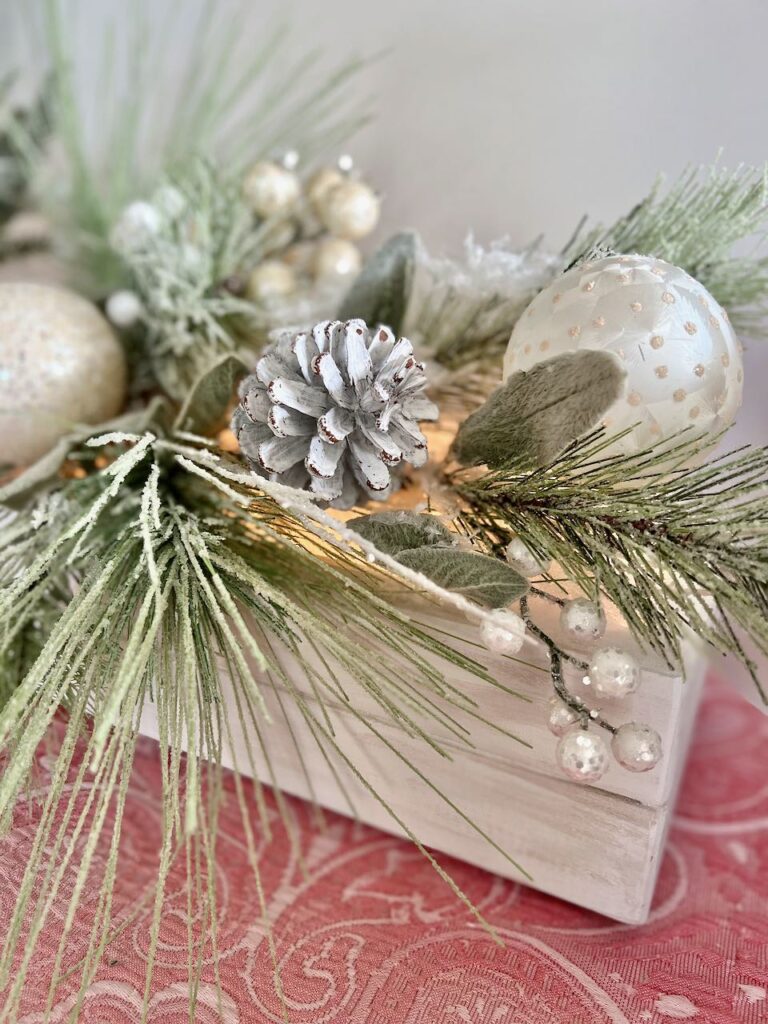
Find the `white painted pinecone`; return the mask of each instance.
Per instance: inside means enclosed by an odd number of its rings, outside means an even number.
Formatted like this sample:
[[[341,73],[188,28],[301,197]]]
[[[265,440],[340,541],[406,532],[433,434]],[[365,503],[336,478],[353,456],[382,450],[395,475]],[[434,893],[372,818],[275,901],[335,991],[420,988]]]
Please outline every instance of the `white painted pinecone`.
[[[282,337],[264,352],[254,372],[240,384],[240,403],[233,416],[232,427],[244,455],[259,472],[290,486],[308,490],[335,507],[347,508],[366,499],[385,501],[400,484],[392,470],[406,462],[418,467],[427,460],[427,443],[418,421],[437,419],[438,409],[425,395],[426,377],[408,338],[397,339],[387,327],[369,328],[363,320],[343,321],[323,321],[307,332]]]

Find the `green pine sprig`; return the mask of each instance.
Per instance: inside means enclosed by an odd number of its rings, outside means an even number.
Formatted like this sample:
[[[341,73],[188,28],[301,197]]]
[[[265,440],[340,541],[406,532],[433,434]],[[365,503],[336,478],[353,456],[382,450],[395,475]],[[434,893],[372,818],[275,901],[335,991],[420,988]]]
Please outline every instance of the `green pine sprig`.
[[[764,701],[768,699],[746,647],[752,644],[765,655],[768,647],[768,447],[745,448],[701,465],[696,464],[713,442],[684,433],[671,444],[659,443],[632,454],[620,455],[609,450],[616,439],[598,430],[575,442],[545,466],[533,469],[514,457],[503,469],[481,473],[459,470],[450,479],[465,506],[457,522],[483,549],[501,555],[513,536],[518,536],[540,557],[552,560],[589,595],[605,597],[616,605],[639,641],[662,654],[671,666],[680,666],[682,639],[689,629],[721,651],[737,655],[750,669]]]

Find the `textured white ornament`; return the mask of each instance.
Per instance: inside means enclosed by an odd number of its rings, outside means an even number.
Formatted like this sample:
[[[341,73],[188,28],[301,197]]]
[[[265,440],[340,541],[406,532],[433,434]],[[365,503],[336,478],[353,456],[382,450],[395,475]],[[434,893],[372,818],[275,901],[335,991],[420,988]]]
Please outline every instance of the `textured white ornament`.
[[[254,213],[259,217],[267,218],[288,212],[295,205],[300,193],[299,179],[293,171],[273,162],[261,161],[253,166],[247,174],[243,182],[243,196]]]
[[[606,625],[606,619],[602,608],[586,598],[578,598],[564,602],[560,617],[561,628],[572,636],[581,639],[599,639],[605,631]]]
[[[369,234],[375,227],[378,222],[380,211],[380,201],[372,189],[361,181],[345,180],[328,191],[320,204],[319,215],[322,222],[333,234],[351,240],[357,240]]]
[[[531,578],[539,576],[547,571],[552,562],[540,560],[519,537],[514,537],[507,546],[505,554],[508,564],[524,576]]]
[[[337,281],[341,278],[355,277],[360,271],[362,266],[362,257],[358,248],[351,242],[344,239],[332,238],[326,238],[318,243],[314,260],[314,270],[316,279],[320,281]]]
[[[641,671],[637,660],[629,653],[614,647],[605,647],[595,652],[589,665],[588,674],[594,690],[600,697],[608,699],[620,699],[628,696],[636,691],[640,683]]]
[[[610,762],[608,747],[600,735],[577,726],[564,733],[557,746],[556,756],[559,767],[572,781],[584,783],[597,781],[605,774]]]
[[[306,195],[315,213],[319,214],[326,197],[331,190],[346,180],[345,175],[338,169],[334,167],[323,167],[314,173],[307,182],[306,189]]]
[[[1,283],[0,288],[0,464],[26,465],[46,453],[74,424],[102,422],[118,413],[124,401],[126,385],[126,368],[123,350],[107,321],[92,304],[70,291],[45,285],[24,283]]]
[[[123,290],[113,293],[107,300],[105,310],[109,321],[115,326],[121,329],[128,329],[139,321],[143,313],[143,306],[138,295],[130,290]]]
[[[155,205],[144,201],[136,201],[129,204],[121,213],[110,234],[110,244],[117,252],[131,252],[142,247],[148,239],[158,233],[162,225],[162,214]]]
[[[557,696],[552,696],[549,701],[549,706],[548,729],[556,736],[561,737],[575,724],[579,721],[579,715]]]
[[[296,276],[294,270],[284,262],[277,260],[265,260],[254,269],[249,278],[247,290],[249,298],[254,301],[262,301],[284,296],[292,293],[296,287]]]
[[[611,748],[615,758],[620,765],[631,772],[645,772],[655,767],[662,758],[662,741],[659,733],[646,724],[631,722],[620,726],[612,738]]]
[[[514,655],[520,651],[525,637],[525,624],[521,618],[513,612],[505,611],[498,611],[493,613],[487,618],[483,620],[480,631],[482,641],[488,650],[494,653],[506,655]]]
[[[504,377],[566,351],[581,349],[607,350],[619,356],[627,372],[626,391],[603,418],[607,429],[613,433],[638,425],[612,449],[629,453],[692,426],[703,432],[716,432],[732,422],[741,403],[743,379],[742,351],[724,311],[704,287],[679,268],[658,259],[635,255],[604,257],[574,267],[538,294],[518,321],[512,333],[504,362]]]

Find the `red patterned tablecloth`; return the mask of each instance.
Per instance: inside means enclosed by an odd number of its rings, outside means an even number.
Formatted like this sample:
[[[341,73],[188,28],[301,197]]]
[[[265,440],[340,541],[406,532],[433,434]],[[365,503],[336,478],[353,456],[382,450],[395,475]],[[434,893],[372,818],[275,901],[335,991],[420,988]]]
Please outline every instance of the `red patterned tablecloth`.
[[[310,807],[297,800],[290,803],[308,873],[305,877],[277,816],[271,841],[260,841],[264,878],[292,1023],[305,1024],[668,1024],[676,1019],[723,1024],[768,1020],[768,721],[721,684],[710,680],[649,924],[639,928],[620,925],[455,861],[448,865],[456,880],[504,937],[503,949],[490,941],[410,845],[331,814],[323,831],[316,829]],[[281,1021],[269,954],[234,799],[223,815],[218,864],[220,927],[218,958],[225,1024]],[[142,741],[126,815],[126,858],[114,896],[117,911],[128,916],[149,888],[159,842],[159,766],[155,744]],[[110,948],[78,1019],[86,1024],[125,1024],[139,1020],[149,929],[149,911],[135,919]],[[172,878],[170,902],[163,919],[149,1020],[154,1024],[176,1024],[187,1020],[186,951],[186,902],[180,876]],[[21,813],[13,832],[0,843],[0,900],[8,909],[28,856],[34,830]],[[55,948],[53,927],[26,978],[21,1018],[25,1024],[41,1021]],[[196,1019],[206,1024],[219,1020],[212,963],[206,962]],[[87,899],[67,952],[72,964],[84,953],[90,904]],[[66,983],[59,988],[51,1020],[68,1021],[73,999]]]

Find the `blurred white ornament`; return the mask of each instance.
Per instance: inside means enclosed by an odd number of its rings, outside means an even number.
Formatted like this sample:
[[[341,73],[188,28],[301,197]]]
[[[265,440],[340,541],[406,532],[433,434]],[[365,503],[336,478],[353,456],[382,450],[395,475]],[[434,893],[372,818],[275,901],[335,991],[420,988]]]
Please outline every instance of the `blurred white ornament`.
[[[359,250],[352,242],[338,238],[327,238],[322,240],[317,244],[314,260],[314,269],[315,277],[320,281],[337,281],[341,278],[347,278],[355,276],[360,272],[362,265],[362,256]]]
[[[579,721],[579,715],[557,696],[552,696],[549,701],[549,706],[548,729],[556,736],[561,737],[575,724]]]
[[[646,724],[631,722],[619,727],[612,739],[611,747],[615,758],[620,765],[631,772],[644,772],[652,769],[662,758],[662,741],[659,733]]]
[[[638,425],[612,449],[627,454],[693,425],[702,433],[718,431],[732,422],[741,403],[743,379],[741,349],[725,312],[708,291],[681,269],[658,259],[634,255],[606,257],[587,261],[566,272],[536,296],[513,329],[504,362],[504,377],[575,348],[612,351],[621,359],[627,372],[627,389],[603,419],[611,434]]]
[[[601,607],[586,598],[576,598],[565,602],[561,610],[560,623],[564,631],[575,638],[584,639],[599,639],[605,631],[606,625],[605,615]]]
[[[252,272],[249,278],[247,289],[248,296],[253,301],[262,301],[284,296],[290,294],[295,290],[297,281],[294,270],[285,263],[279,260],[263,260]]]
[[[322,167],[309,178],[306,187],[306,195],[315,213],[319,214],[326,197],[331,190],[346,180],[345,176],[339,169],[332,167]]]
[[[121,213],[110,234],[110,245],[118,252],[131,252],[143,246],[150,238],[158,233],[162,224],[162,214],[154,204],[143,201],[136,201],[129,204]]]
[[[43,456],[74,424],[97,424],[117,414],[125,401],[126,368],[123,350],[108,322],[92,304],[71,291],[45,285],[26,283],[1,283],[0,288],[0,464],[26,465]]]
[[[637,660],[629,653],[614,647],[605,647],[595,652],[589,666],[588,675],[595,692],[601,697],[608,699],[614,698],[618,699],[625,698],[636,691],[640,683],[641,671]]]
[[[483,620],[480,631],[482,641],[488,650],[494,653],[506,655],[514,655],[521,649],[525,635],[525,625],[522,619],[514,612],[504,611],[496,611]]]
[[[610,763],[608,747],[600,735],[577,726],[572,728],[562,736],[557,746],[556,756],[559,767],[572,781],[583,783],[598,781],[605,773]]]
[[[243,182],[243,196],[253,212],[261,218],[270,218],[289,211],[295,205],[300,193],[300,182],[295,173],[283,166],[269,161],[260,161],[249,170]]]
[[[354,158],[349,154],[341,154],[337,161],[337,166],[342,173],[346,175],[350,174],[354,167]]]
[[[380,201],[374,191],[362,181],[345,180],[328,191],[320,204],[319,211],[320,219],[328,230],[335,235],[352,240],[357,240],[369,234],[377,225],[380,213]]]
[[[547,571],[551,563],[550,561],[541,561],[520,538],[514,537],[507,546],[505,554],[508,564],[524,576],[529,577],[539,576]]]
[[[143,305],[138,295],[131,290],[123,290],[112,293],[107,300],[105,309],[107,317],[112,324],[121,329],[128,329],[139,321],[143,313]]]

